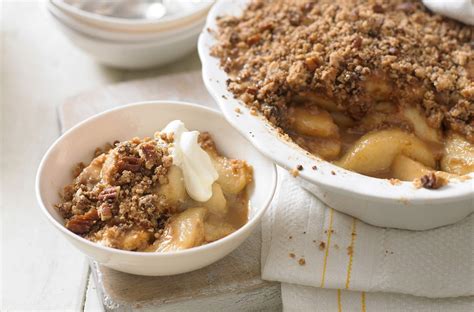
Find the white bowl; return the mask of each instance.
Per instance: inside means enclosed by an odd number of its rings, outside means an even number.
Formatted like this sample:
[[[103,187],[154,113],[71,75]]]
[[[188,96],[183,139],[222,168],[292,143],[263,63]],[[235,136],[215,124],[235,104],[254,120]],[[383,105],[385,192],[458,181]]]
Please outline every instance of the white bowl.
[[[194,28],[187,32],[171,37],[146,41],[136,42],[124,42],[95,38],[76,30],[65,24],[50,12],[53,19],[60,29],[72,43],[101,63],[109,66],[127,69],[143,69],[166,64],[176,60],[190,53],[195,50],[197,39],[204,23]]]
[[[54,5],[52,1],[46,1],[45,6],[46,10],[56,19],[69,28],[92,38],[110,41],[128,43],[140,42],[143,43],[156,42],[159,40],[168,40],[177,37],[181,37],[187,33],[193,33],[202,29],[205,22],[206,14],[192,20],[187,23],[164,29],[153,31],[127,31],[104,28],[84,22],[80,19],[75,18],[63,10]]]
[[[96,14],[79,9],[60,0],[48,0],[48,2],[70,16],[93,27],[126,32],[154,32],[172,29],[194,21],[198,19],[204,19],[215,0],[202,0],[198,1],[180,0],[172,0],[167,4],[175,6],[174,10],[181,8],[185,10],[178,13],[155,20],[149,19],[130,19],[118,18]]]
[[[224,70],[220,67],[218,59],[210,56],[210,48],[217,42],[209,31],[203,31],[199,39],[198,48],[203,70],[203,79],[208,90],[219,105],[226,119],[264,154],[286,169],[294,169],[298,164],[304,167],[299,176],[302,185],[328,205],[340,211],[356,217],[368,223],[379,226],[418,230],[428,229],[453,223],[462,219],[474,211],[474,179],[461,182],[452,181],[446,186],[437,190],[415,189],[411,182],[404,182],[399,185],[391,185],[388,180],[373,178],[345,170],[310,154],[296,145],[281,138],[270,124],[261,116],[255,117],[249,114],[249,110],[227,90],[226,81],[228,77]],[[216,29],[215,17],[226,15],[238,15],[249,0],[223,1],[217,2],[210,11],[205,28]],[[237,107],[245,113],[239,115],[234,111]],[[312,170],[313,165],[317,165],[317,170]]]
[[[251,233],[260,222],[263,214],[272,199],[276,185],[276,169],[274,164],[255,149],[235,130],[229,125],[220,113],[202,106],[180,102],[166,101],[156,101],[133,104],[107,111],[86,120],[68,131],[57,140],[46,153],[39,167],[36,179],[36,194],[41,209],[51,223],[75,246],[89,257],[108,267],[128,273],[153,276],[178,274],[198,269],[217,261],[238,247]],[[105,247],[87,240],[73,233],[64,227],[64,221],[53,205],[60,201],[59,192],[64,186],[72,181],[71,168],[77,163],[90,161],[93,151],[96,147],[115,140],[125,140],[134,137],[152,136],[155,131],[159,130],[173,119],[181,119],[189,129],[208,131],[212,134],[221,153],[227,156],[247,160],[254,168],[254,182],[248,187],[250,202],[249,220],[244,226],[228,236],[209,244],[177,252],[161,253],[131,252]]]

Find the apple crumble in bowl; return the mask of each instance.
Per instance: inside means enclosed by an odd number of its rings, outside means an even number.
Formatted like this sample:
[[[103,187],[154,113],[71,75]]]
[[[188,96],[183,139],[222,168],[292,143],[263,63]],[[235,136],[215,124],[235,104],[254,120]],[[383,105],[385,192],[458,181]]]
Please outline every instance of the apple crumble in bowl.
[[[177,102],[152,102],[130,105],[109,111],[87,120],[65,133],[46,154],[39,168],[37,179],[37,192],[39,201],[48,218],[75,245],[90,257],[107,266],[125,272],[144,275],[167,275],[187,272],[215,262],[240,245],[254,229],[272,198],[276,183],[275,166],[257,151],[246,145],[245,139],[228,125],[219,113],[200,106]]]
[[[107,150],[97,149],[95,158],[88,165],[78,164],[77,177],[62,192],[62,202],[55,206],[66,221],[65,226],[71,231],[101,245],[124,250],[158,252],[182,250],[215,241],[232,233],[247,222],[248,202],[246,187],[252,180],[252,168],[246,161],[227,158],[219,154],[210,134],[187,130],[181,121],[175,120],[170,123],[161,131],[155,133],[153,138],[134,138],[130,140],[107,145]]]
[[[449,224],[473,211],[473,182],[470,178],[474,169],[474,89],[473,28],[431,13],[418,1],[318,1],[302,0],[280,1],[242,0],[229,5],[223,1],[217,3],[208,17],[206,32],[200,36],[199,51],[203,66],[203,75],[207,88],[219,103],[227,119],[243,133],[264,153],[294,173],[305,186],[331,206],[376,225],[420,229]],[[431,219],[426,219],[423,213],[400,213],[402,206],[424,206],[427,201],[436,201],[440,213]],[[459,214],[443,211],[447,201],[458,206]],[[381,203],[391,206],[393,210],[386,208],[381,216]],[[234,111],[236,106],[245,113],[237,117]],[[362,198],[358,204],[351,203],[350,197]]]

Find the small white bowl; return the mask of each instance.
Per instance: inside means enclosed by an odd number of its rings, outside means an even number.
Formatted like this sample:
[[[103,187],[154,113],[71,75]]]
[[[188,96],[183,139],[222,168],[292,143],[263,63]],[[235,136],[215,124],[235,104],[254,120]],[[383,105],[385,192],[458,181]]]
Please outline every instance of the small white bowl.
[[[48,0],[49,3],[77,20],[97,28],[126,32],[154,32],[167,30],[180,27],[188,23],[194,22],[199,19],[204,19],[215,0],[201,0],[197,1],[181,0],[174,0],[169,3],[175,6],[175,10],[180,6],[184,11],[155,20],[145,19],[130,19],[118,18],[96,14],[79,9],[60,0]]]
[[[129,69],[144,69],[169,63],[178,59],[190,53],[195,50],[198,37],[205,22],[187,32],[179,34],[168,38],[136,42],[123,42],[96,38],[80,32],[65,24],[50,12],[52,18],[59,28],[73,44],[91,56],[97,61],[105,65],[118,68]]]
[[[273,126],[264,118],[252,116],[247,107],[227,90],[226,81],[229,77],[221,67],[218,59],[210,56],[210,48],[217,42],[209,31],[203,31],[198,41],[198,49],[202,65],[204,83],[210,93],[219,105],[226,119],[264,154],[286,169],[294,169],[298,164],[304,167],[299,176],[301,184],[328,205],[340,211],[356,217],[368,223],[379,226],[418,230],[428,229],[454,223],[462,219],[474,211],[474,179],[460,182],[453,181],[439,190],[416,189],[411,182],[404,182],[399,185],[392,185],[387,179],[377,179],[343,169],[312,155],[295,144],[282,139]],[[205,29],[216,30],[216,17],[227,15],[239,15],[250,0],[237,0],[233,1],[219,0],[209,12]],[[236,107],[245,113],[236,115]],[[317,170],[312,170],[313,165],[317,165]],[[474,178],[474,173],[469,176]]]
[[[165,29],[153,31],[128,31],[104,28],[84,22],[80,19],[78,19],[64,11],[60,9],[50,1],[46,1],[45,6],[46,10],[56,19],[66,26],[89,37],[96,39],[101,39],[106,41],[110,41],[128,43],[146,43],[172,39],[172,38],[181,37],[187,33],[193,33],[197,30],[201,30],[204,26],[206,15],[204,15],[189,22],[175,27],[169,27]]]
[[[235,130],[229,125],[220,113],[203,106],[180,102],[166,101],[155,101],[134,104],[107,111],[86,120],[68,131],[57,140],[46,153],[38,169],[36,180],[36,194],[41,209],[51,223],[75,246],[89,257],[108,267],[128,273],[153,276],[179,274],[202,268],[222,258],[240,245],[251,233],[260,222],[265,210],[269,206],[276,187],[276,169],[274,164],[255,149]],[[131,252],[105,247],[82,238],[65,228],[63,219],[53,206],[60,201],[59,192],[64,186],[72,181],[72,167],[77,163],[90,161],[93,151],[96,147],[115,140],[125,140],[134,137],[152,136],[155,131],[159,130],[173,119],[181,119],[189,129],[208,131],[212,134],[221,153],[230,157],[247,160],[254,168],[254,180],[248,188],[250,201],[249,220],[244,226],[228,236],[209,244],[177,252],[161,253]]]

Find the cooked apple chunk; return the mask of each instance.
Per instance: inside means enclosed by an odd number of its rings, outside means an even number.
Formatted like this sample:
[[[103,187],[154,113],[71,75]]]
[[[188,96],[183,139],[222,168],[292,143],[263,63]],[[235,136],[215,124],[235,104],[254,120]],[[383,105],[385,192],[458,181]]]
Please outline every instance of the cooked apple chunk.
[[[212,196],[208,201],[203,203],[203,206],[209,209],[210,212],[220,216],[222,216],[226,215],[228,211],[227,202],[225,196],[221,187],[218,183],[214,183],[212,186]]]
[[[328,160],[332,160],[337,159],[341,151],[341,145],[342,145],[340,140],[336,138],[306,138],[301,140],[304,142],[300,144],[312,153],[319,156],[324,159]]]
[[[412,124],[415,134],[420,138],[426,141],[434,142],[439,143],[441,142],[441,135],[439,131],[429,126],[424,116],[422,116],[419,110],[413,107],[408,107],[403,110],[403,114],[406,119]]]
[[[172,217],[164,229],[164,231],[160,239],[155,242],[156,251],[161,252],[165,252],[181,250],[201,245],[205,242],[204,222],[208,212],[207,208],[201,207],[187,208],[185,211]]]
[[[93,187],[101,178],[101,172],[104,165],[104,163],[106,159],[106,155],[102,154],[94,159],[93,160],[88,166],[84,168],[77,178],[78,182],[86,185],[89,187]]]
[[[474,145],[469,143],[469,142],[459,135],[455,134],[448,135],[445,145],[445,155],[441,161],[441,166],[442,170],[451,173],[455,174],[462,175],[474,172]]]
[[[211,156],[215,168],[217,171],[219,176],[217,182],[221,187],[224,193],[233,194],[237,194],[241,192],[252,180],[252,169],[246,162],[241,160],[231,159],[223,157],[216,157],[212,158],[212,154]]]
[[[303,135],[322,137],[337,137],[339,134],[338,130],[338,126],[334,122],[332,116],[326,111],[318,109],[311,109],[311,110],[300,107],[292,107],[289,111],[289,117],[291,121],[292,125],[296,132]]]
[[[333,112],[339,111],[339,110],[335,101],[324,95],[320,92],[301,92],[293,98],[294,103],[307,104],[314,106],[320,107],[328,111]]]
[[[394,160],[391,169],[392,177],[404,181],[412,181],[417,178],[419,178],[433,171],[433,170],[414,160],[406,156],[402,155],[397,155]]]
[[[401,154],[417,161],[426,166],[434,168],[436,164],[433,154],[427,145],[415,136],[398,129],[390,129],[369,133],[363,136],[352,146],[337,164],[346,169],[360,173],[370,175],[386,172],[389,170],[396,156]]]
[[[163,196],[168,205],[174,206],[180,203],[185,201],[187,197],[182,170],[178,167],[173,165],[169,169],[167,177],[169,183],[158,186],[157,193]]]
[[[205,222],[205,238],[206,242],[210,242],[218,240],[232,233],[236,230],[233,226],[227,223],[219,221],[215,222],[211,220]]]

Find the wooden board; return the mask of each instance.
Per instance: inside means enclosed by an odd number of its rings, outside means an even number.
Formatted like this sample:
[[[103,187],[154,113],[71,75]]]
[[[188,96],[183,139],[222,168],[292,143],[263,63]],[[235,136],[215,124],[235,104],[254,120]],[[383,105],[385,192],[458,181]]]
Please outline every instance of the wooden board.
[[[160,277],[146,277],[122,273],[99,265],[95,262],[90,263],[100,296],[103,300],[105,310],[110,311],[148,310],[159,311],[184,311],[188,310],[199,311],[258,311],[275,311],[279,309],[281,304],[279,284],[267,282],[260,279],[260,253],[261,243],[260,234],[257,230],[245,243],[227,257],[205,268],[192,272],[180,275]]]
[[[165,277],[144,277],[118,272],[91,261],[91,270],[99,296],[100,301],[106,311],[223,311],[276,311],[281,310],[280,284],[267,282],[260,279],[260,264],[261,234],[259,229],[241,246],[228,256],[213,265],[187,274]],[[137,81],[123,83],[94,90],[71,98],[60,107],[59,114],[63,131],[88,117],[107,109],[133,102],[159,99],[188,101],[216,108],[217,107],[206,91],[199,72],[190,72]]]

